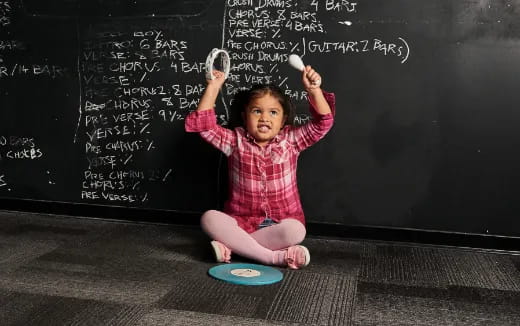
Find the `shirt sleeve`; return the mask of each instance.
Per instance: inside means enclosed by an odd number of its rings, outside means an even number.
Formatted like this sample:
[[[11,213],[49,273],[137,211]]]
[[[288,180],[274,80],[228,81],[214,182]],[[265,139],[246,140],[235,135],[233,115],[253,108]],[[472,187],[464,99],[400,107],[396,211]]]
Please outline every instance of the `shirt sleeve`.
[[[185,130],[188,132],[198,132],[203,139],[221,151],[227,156],[230,156],[236,146],[236,134],[231,130],[225,128],[217,124],[215,110],[210,108],[210,110],[194,111],[188,114],[185,120]]]
[[[323,91],[324,96],[331,109],[331,113],[325,114],[324,115],[317,112],[314,104],[310,97],[308,97],[310,113],[312,117],[311,121],[303,125],[291,129],[289,136],[289,138],[295,147],[297,151],[302,151],[315,143],[324,137],[333,126],[335,113],[335,94]]]

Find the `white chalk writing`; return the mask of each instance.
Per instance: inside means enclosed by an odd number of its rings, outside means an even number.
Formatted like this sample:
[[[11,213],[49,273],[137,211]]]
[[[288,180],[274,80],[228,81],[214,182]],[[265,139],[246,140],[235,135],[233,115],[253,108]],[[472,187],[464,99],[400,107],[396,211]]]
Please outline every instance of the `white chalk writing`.
[[[38,147],[34,138],[30,137],[10,136],[0,135],[0,158],[7,160],[33,160],[41,158],[44,154],[42,150]]]
[[[135,26],[131,29],[119,29],[111,24],[101,25],[92,26],[95,32],[84,39],[79,59],[79,68],[82,92],[82,97],[76,139],[81,139],[85,154],[86,164],[80,194],[82,200],[118,201],[137,204],[150,200],[151,196],[146,189],[154,183],[168,182],[173,172],[172,168],[145,167],[142,163],[143,159],[151,164],[153,160],[144,159],[153,157],[159,146],[154,134],[173,125],[181,126],[187,113],[197,107],[199,99],[205,88],[202,82],[194,84],[189,80],[199,80],[205,70],[205,63],[191,58],[189,52],[190,42],[186,40],[170,26]],[[169,75],[170,84],[164,82],[164,75]]]
[[[0,27],[4,27],[10,25],[11,23],[11,16],[12,8],[10,4],[10,1],[0,1]]]

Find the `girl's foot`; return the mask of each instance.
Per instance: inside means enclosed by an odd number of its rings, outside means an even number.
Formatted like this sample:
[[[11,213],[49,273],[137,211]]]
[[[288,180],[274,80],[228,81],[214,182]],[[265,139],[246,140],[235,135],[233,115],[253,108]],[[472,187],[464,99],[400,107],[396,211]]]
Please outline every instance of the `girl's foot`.
[[[229,263],[230,263],[231,255],[231,249],[230,249],[220,242],[215,240],[214,240],[210,242],[213,249],[215,258],[217,262],[222,263],[222,262]]]
[[[285,260],[289,268],[294,269],[298,269],[304,267],[308,265],[310,261],[310,254],[308,250],[305,246],[299,245],[295,245],[297,246],[292,246],[288,248],[286,253]]]

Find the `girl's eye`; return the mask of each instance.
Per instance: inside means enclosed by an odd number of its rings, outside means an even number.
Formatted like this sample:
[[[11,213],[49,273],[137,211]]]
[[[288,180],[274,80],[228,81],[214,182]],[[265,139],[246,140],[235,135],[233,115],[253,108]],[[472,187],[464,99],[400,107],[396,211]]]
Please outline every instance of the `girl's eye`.
[[[262,112],[258,109],[254,109],[251,111],[255,114],[259,114]]]
[[[278,115],[278,112],[276,111],[271,111],[271,115],[274,116]]]

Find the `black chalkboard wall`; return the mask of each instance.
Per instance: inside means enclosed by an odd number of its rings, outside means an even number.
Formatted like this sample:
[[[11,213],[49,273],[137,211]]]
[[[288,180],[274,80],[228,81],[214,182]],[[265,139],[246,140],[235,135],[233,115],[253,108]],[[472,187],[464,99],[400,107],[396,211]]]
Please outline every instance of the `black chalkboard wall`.
[[[225,195],[225,159],[196,135],[184,133],[183,118],[195,107],[205,84],[203,75],[205,58],[212,48],[225,48],[231,53],[232,71],[217,107],[220,124],[228,121],[231,98],[237,89],[259,81],[280,84],[298,105],[297,123],[309,119],[298,72],[286,65],[287,55],[296,52],[323,74],[324,88],[337,94],[337,122],[327,138],[302,154],[298,171],[301,195],[308,221],[345,225],[361,225],[520,236],[519,164],[520,150],[520,1],[325,0],[321,1],[261,0],[177,1],[155,0],[0,0],[0,195],[2,199],[145,209],[185,214],[194,220],[206,209],[219,208]]]

